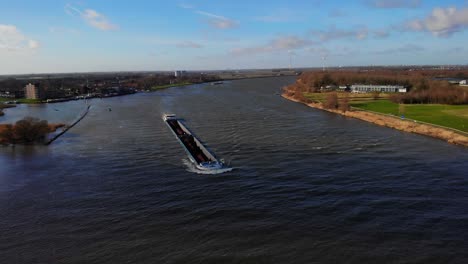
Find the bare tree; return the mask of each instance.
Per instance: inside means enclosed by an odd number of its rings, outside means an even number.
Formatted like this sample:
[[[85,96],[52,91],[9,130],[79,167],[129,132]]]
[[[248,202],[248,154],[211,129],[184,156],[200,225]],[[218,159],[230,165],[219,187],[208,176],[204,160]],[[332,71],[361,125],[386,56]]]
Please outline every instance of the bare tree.
[[[325,108],[330,109],[337,109],[339,104],[338,103],[338,96],[336,92],[332,92],[334,93],[328,93],[326,99],[323,105]]]
[[[344,97],[341,100],[339,105],[339,109],[344,113],[350,109],[349,99],[349,95],[347,92]]]

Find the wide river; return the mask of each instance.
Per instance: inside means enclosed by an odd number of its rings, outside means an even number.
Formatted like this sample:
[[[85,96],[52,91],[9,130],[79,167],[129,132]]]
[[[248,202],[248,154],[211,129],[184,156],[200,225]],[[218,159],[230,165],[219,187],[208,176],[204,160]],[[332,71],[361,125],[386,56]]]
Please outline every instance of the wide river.
[[[236,263],[468,263],[468,150],[436,139],[402,132],[310,108],[281,98],[278,94],[281,87],[294,82],[293,77],[229,81],[221,85],[196,85],[106,99],[93,99],[89,116],[50,146],[22,147],[0,147],[0,263]],[[160,117],[165,112],[176,113],[196,133],[217,156],[223,158],[235,168],[232,172],[213,175],[191,173],[185,152]],[[7,110],[0,123],[12,122],[28,114],[54,122],[72,122],[85,107],[83,100],[39,106],[24,105]]]

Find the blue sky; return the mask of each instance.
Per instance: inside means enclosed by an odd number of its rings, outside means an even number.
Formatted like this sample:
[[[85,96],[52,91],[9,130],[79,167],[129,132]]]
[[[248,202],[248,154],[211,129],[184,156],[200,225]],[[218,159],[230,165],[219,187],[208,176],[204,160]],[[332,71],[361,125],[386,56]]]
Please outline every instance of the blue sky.
[[[291,59],[293,67],[316,67],[324,64],[337,66],[360,65],[456,64],[468,64],[468,0],[372,0],[338,1],[314,0],[266,1],[224,1],[220,0],[152,1],[87,0],[83,1],[41,0],[0,0],[0,74],[25,73],[148,70],[197,70],[288,67]]]

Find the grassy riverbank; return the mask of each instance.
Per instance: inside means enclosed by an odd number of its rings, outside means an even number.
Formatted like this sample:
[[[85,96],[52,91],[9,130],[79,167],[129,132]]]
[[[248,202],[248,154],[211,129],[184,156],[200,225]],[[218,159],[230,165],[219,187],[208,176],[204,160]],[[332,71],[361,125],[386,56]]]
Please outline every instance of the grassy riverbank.
[[[468,105],[450,105],[428,104],[398,104],[385,100],[379,100],[379,101],[363,103],[352,104],[353,107],[357,107],[362,109],[386,114],[390,114],[425,122],[438,125],[456,129],[466,132],[468,132]]]
[[[338,93],[338,97],[341,99],[348,96],[350,106],[361,109],[380,113],[393,115],[412,119],[424,122],[468,132],[468,105],[453,105],[431,104],[399,104],[391,102],[388,98],[389,94],[380,94],[377,99],[371,94],[354,94]],[[328,93],[306,93],[305,96],[309,99],[316,102],[324,102]]]
[[[428,136],[444,140],[451,143],[468,147],[468,136],[464,133],[454,131],[444,127],[437,127],[433,125],[412,121],[408,119],[402,119],[394,115],[384,115],[379,113],[366,111],[355,109],[345,112],[341,110],[325,108],[321,102],[306,102],[293,97],[285,93],[281,94],[285,98],[295,102],[306,104],[307,106],[338,114],[358,119],[378,125],[392,128],[404,131]]]
[[[182,82],[184,83],[171,84],[156,86],[151,87],[151,90],[154,91],[162,89],[164,89],[172,87],[183,86],[190,85],[193,83],[187,82]]]
[[[37,104],[43,102],[39,99],[31,99],[21,98],[17,99],[7,98],[0,98],[0,101],[1,103],[9,101],[16,101],[17,103],[32,104]]]

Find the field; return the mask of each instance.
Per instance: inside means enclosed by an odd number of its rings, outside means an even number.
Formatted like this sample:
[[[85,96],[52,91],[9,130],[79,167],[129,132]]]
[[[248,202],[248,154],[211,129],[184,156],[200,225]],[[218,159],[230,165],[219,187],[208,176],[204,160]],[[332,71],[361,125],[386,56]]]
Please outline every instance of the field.
[[[385,114],[389,114],[397,116],[403,116],[406,118],[452,128],[467,132],[468,132],[468,105],[451,105],[429,104],[397,104],[390,101],[387,94],[381,94],[377,100],[374,100],[372,94],[349,94],[350,104],[353,107],[376,112]],[[327,93],[308,93],[304,95],[310,99],[316,101],[323,102],[326,97]],[[343,98],[347,94],[338,92],[339,98]]]
[[[154,91],[162,89],[164,89],[172,87],[183,86],[193,84],[189,82],[182,82],[184,83],[169,84],[165,85],[155,86],[151,87],[151,90]]]
[[[24,103],[28,104],[35,103],[41,103],[41,100],[39,99],[31,99],[21,98],[17,99],[13,98],[0,98],[0,104],[3,104],[3,102],[12,101],[17,101],[19,103]]]

